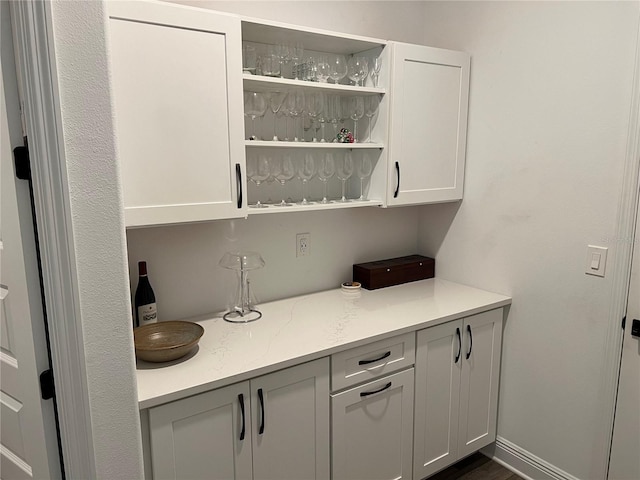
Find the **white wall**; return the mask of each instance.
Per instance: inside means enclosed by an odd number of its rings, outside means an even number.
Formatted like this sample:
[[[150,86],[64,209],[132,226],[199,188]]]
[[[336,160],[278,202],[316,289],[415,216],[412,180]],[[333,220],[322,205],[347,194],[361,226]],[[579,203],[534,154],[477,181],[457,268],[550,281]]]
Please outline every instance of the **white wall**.
[[[142,478],[141,443],[129,301],[127,285],[126,258],[122,201],[115,151],[106,53],[105,18],[102,2],[79,2],[57,1],[52,3],[53,36],[60,99],[61,133],[67,169],[68,197],[72,225],[78,287],[77,295],[81,314],[81,329],[84,340],[84,383],[88,389],[95,461],[95,478],[122,479]]]
[[[616,221],[624,161],[639,10],[638,2],[427,2],[426,43],[466,51],[472,56],[465,197],[458,211],[456,206],[426,206],[421,214],[420,239],[422,253],[437,254],[438,276],[513,296],[513,305],[505,328],[498,434],[527,453],[578,479],[604,478],[606,463],[603,400],[609,392],[604,392],[603,366],[609,323],[622,320],[608,318],[613,272],[609,269],[605,278],[584,275],[587,243],[610,247],[609,267],[614,264]]]

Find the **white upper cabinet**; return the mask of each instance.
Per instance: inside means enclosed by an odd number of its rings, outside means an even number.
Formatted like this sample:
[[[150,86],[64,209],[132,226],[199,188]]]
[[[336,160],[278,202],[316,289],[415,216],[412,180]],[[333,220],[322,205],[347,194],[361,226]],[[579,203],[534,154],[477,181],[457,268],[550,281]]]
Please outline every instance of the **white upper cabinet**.
[[[444,202],[462,199],[464,174],[468,102],[470,57],[466,53],[400,43],[390,42],[392,52],[391,83],[389,91],[390,103],[390,125],[388,147],[388,179],[387,202],[388,206]]]
[[[241,26],[238,18],[205,10],[169,4],[145,2],[108,2],[111,70],[118,154],[120,160],[125,212],[125,224],[129,227],[240,217],[246,216],[246,198],[242,103]]]

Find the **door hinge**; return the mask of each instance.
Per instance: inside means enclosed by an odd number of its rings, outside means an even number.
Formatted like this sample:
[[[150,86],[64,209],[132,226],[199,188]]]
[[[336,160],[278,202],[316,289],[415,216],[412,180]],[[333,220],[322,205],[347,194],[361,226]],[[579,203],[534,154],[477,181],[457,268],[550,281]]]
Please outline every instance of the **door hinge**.
[[[49,369],[42,372],[39,377],[40,381],[41,395],[43,400],[47,400],[53,398],[55,391],[53,376],[53,373],[51,369]]]
[[[626,324],[626,316],[624,316],[622,320],[622,328],[624,331]]]
[[[29,152],[25,136],[25,145],[16,147],[13,149],[15,167],[16,177],[22,180],[31,180],[31,174]]]

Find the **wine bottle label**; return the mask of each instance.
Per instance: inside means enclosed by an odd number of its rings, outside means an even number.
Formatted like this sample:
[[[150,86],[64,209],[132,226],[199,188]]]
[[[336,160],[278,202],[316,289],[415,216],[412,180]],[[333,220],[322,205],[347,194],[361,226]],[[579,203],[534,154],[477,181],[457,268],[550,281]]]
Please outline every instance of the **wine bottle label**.
[[[142,305],[138,307],[138,312],[139,326],[147,325],[148,324],[157,322],[157,310],[156,303],[150,303],[152,304]]]

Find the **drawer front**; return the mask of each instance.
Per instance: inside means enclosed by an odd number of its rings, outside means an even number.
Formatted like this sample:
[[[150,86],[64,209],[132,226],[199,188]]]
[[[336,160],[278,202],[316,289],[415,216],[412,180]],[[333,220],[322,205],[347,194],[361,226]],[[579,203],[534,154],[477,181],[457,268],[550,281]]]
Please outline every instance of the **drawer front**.
[[[331,360],[331,390],[335,391],[364,382],[369,381],[412,365],[415,361],[415,333],[410,333],[369,344],[332,355]]]

